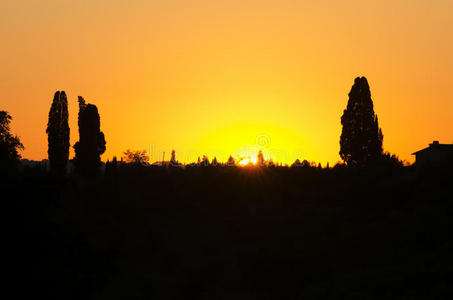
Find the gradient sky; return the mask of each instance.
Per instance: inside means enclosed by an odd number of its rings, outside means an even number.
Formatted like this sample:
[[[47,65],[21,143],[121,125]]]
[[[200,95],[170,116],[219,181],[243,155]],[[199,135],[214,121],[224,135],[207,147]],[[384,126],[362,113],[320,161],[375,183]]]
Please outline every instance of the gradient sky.
[[[411,153],[424,147],[435,139],[443,143],[453,143],[453,0],[313,1],[278,0],[145,0],[140,1],[88,0],[15,0],[0,2],[0,109],[9,111],[13,117],[12,130],[20,136],[25,146],[24,157],[39,160],[47,157],[47,137],[45,132],[51,101],[56,90],[65,90],[68,95],[72,146],[77,140],[77,96],[81,95],[89,102],[97,105],[101,115],[101,128],[106,135],[107,150],[102,159],[120,156],[125,149],[146,149],[151,152],[152,160],[161,159],[162,151],[175,150],[180,161],[196,160],[196,156],[206,153],[224,160],[231,153],[244,156],[262,149],[266,156],[288,164],[297,158],[332,164],[339,160],[340,117],[347,104],[348,93],[356,76],[366,76],[369,80],[374,106],[384,134],[384,149],[412,162]]]

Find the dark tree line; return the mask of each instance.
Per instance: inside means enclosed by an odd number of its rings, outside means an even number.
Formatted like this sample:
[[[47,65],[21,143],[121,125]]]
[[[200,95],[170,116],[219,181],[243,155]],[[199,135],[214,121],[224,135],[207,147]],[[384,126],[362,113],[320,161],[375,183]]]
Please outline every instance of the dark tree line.
[[[383,162],[390,161],[396,164],[401,164],[397,157],[383,152],[383,135],[378,122],[378,118],[374,111],[369,85],[366,77],[357,77],[351,89],[347,106],[341,118],[342,130],[340,141],[340,156],[348,166],[357,167],[364,167]],[[73,161],[77,172],[82,175],[93,175],[98,173],[101,163],[100,156],[106,151],[106,143],[104,134],[100,129],[100,116],[96,106],[85,102],[83,98],[79,96],[79,112],[78,117],[79,141],[74,144],[75,156]],[[68,123],[68,103],[66,93],[62,91],[56,91],[50,110],[46,133],[48,134],[48,154],[51,171],[54,175],[65,176],[69,156],[70,138],[70,129]],[[24,148],[18,137],[10,133],[10,125],[11,117],[6,111],[0,111],[0,118],[0,160],[3,165],[12,165],[20,159],[19,151]],[[261,151],[256,159],[259,166],[265,166],[275,165],[271,162],[265,162]],[[206,155],[198,159],[198,164],[207,166],[212,164]],[[170,163],[176,166],[181,165],[176,159],[175,152],[172,151]],[[136,153],[130,152],[126,160],[137,161]],[[226,165],[235,165],[234,159],[230,156]],[[214,159],[215,166],[218,160]],[[147,158],[144,162],[148,162]]]
[[[347,106],[341,118],[342,130],[340,141],[340,156],[347,166],[354,167],[364,167],[381,164],[397,166],[402,166],[402,162],[395,155],[391,155],[383,152],[383,134],[378,122],[378,118],[374,111],[369,84],[365,77],[357,77],[351,89]],[[198,157],[197,166],[215,166],[219,165],[215,156],[211,162],[204,154],[202,158]],[[126,153],[126,161],[135,162],[143,162],[140,158],[141,151],[132,152],[128,150]],[[257,158],[257,165],[262,167],[265,166],[275,166],[272,161],[266,162],[263,155],[262,151],[259,151]],[[170,165],[175,166],[179,165],[176,158],[174,149],[171,154]],[[292,166],[306,166],[311,164],[305,160],[304,162],[296,161]],[[235,165],[234,159],[231,155],[225,165]]]

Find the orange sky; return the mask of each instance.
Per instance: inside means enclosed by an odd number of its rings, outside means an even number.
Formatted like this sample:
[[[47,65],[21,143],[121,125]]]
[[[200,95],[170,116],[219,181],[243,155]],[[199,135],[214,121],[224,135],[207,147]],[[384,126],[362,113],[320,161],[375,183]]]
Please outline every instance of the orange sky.
[[[160,159],[162,151],[176,150],[178,159],[182,161],[195,160],[197,156],[206,153],[224,160],[231,153],[238,155],[252,155],[260,149],[276,160],[288,163],[298,158],[333,163],[339,160],[340,117],[347,103],[347,95],[356,76],[366,76],[369,81],[376,112],[383,130],[385,150],[398,154],[402,159],[414,161],[410,154],[436,139],[443,143],[453,143],[453,0],[316,1],[276,0],[148,0],[136,1],[92,0],[88,1],[50,0],[2,1],[0,5],[0,109],[9,111],[13,117],[13,131],[20,136],[26,148],[22,156],[31,159],[42,159],[47,157],[47,139],[45,131],[49,109],[55,90],[65,90],[68,95],[72,146],[77,140],[77,96],[81,95],[89,102],[97,105],[101,115],[101,128],[106,135],[107,150],[102,159],[118,156],[126,149],[146,149],[151,152],[152,160]]]

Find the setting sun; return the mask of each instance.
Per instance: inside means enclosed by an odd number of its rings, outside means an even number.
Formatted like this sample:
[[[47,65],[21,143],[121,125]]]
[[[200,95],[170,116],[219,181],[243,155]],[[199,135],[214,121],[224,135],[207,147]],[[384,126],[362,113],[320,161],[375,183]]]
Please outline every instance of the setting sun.
[[[245,166],[249,164],[250,162],[250,158],[243,158],[243,159],[239,161],[239,165],[241,166]]]
[[[97,104],[107,145],[101,160],[111,159],[129,148],[148,150],[152,162],[161,161],[163,154],[175,149],[179,162],[189,163],[204,155],[224,162],[230,157],[253,157],[256,153],[235,153],[236,149],[250,145],[263,151],[266,159],[285,164],[292,164],[296,159],[335,164],[339,159],[340,116],[345,108],[353,77],[366,76],[370,81],[374,107],[384,134],[384,149],[413,162],[412,152],[435,139],[445,142],[452,142],[451,125],[453,106],[450,90],[452,74],[453,19],[451,13],[453,6],[452,1],[324,1],[318,2],[296,1],[221,0],[169,1],[42,1],[3,1],[0,16],[2,54],[0,60],[2,71],[0,75],[2,107],[14,117],[14,129],[24,143],[23,157],[34,160],[47,159],[45,125],[50,103],[56,90],[65,90],[68,97],[70,140],[71,147],[78,140],[77,121],[77,96],[84,96],[87,102]],[[256,143],[256,137],[261,135],[270,137]],[[70,158],[74,157],[74,150],[70,147]],[[417,132],[416,136],[408,135],[408,131]]]
[[[246,158],[242,158],[239,162],[239,164],[240,166],[255,165],[257,164],[258,158],[256,157],[248,157]]]

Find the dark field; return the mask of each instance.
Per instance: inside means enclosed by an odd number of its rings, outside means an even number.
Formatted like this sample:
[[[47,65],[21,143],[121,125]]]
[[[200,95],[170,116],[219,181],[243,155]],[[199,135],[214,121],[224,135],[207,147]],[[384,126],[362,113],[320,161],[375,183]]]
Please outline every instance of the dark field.
[[[452,169],[416,171],[413,167],[369,169],[337,168],[332,169],[276,167],[272,168],[196,167],[183,169],[124,165],[101,177],[86,180],[75,177],[64,180],[54,180],[38,169],[27,169],[14,179],[6,180],[1,183],[5,216],[7,276],[16,299],[36,298],[51,299],[404,299],[453,299],[452,221],[453,205]]]

